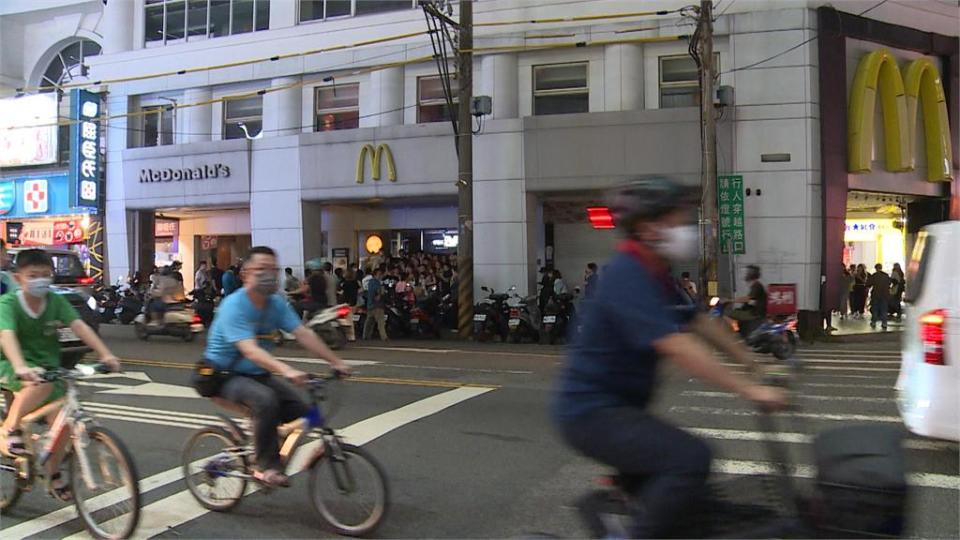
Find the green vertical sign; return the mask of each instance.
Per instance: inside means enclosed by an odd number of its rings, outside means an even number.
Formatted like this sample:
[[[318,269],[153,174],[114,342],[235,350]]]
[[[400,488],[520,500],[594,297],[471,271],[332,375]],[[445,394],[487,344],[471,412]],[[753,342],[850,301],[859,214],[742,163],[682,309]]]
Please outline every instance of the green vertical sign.
[[[744,197],[743,178],[739,175],[723,175],[718,177],[718,190],[719,238],[721,253],[745,254],[745,236]]]

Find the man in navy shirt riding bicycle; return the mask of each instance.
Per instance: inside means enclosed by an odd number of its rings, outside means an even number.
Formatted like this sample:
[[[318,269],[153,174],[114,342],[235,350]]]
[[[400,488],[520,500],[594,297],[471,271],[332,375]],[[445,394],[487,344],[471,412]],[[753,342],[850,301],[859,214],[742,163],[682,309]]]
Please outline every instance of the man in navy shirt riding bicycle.
[[[307,383],[308,375],[275,358],[271,353],[274,333],[279,329],[292,333],[304,348],[330,363],[332,368],[344,374],[349,373],[348,366],[305,326],[284,297],[279,294],[279,269],[274,251],[270,247],[258,246],[250,249],[241,269],[242,287],[222,301],[211,326],[204,359],[219,369],[231,372],[215,397],[246,406],[255,419],[256,479],[270,485],[287,485],[289,480],[280,468],[278,425],[305,416],[309,405],[290,383],[301,385]],[[274,377],[271,372],[278,374],[283,378]]]
[[[669,265],[695,259],[699,238],[694,218],[700,192],[667,178],[653,177],[636,180],[614,191],[611,206],[616,226],[626,236],[596,285],[596,292],[581,306],[580,325],[568,353],[554,410],[560,431],[567,443],[583,454],[617,469],[626,486],[634,485],[638,503],[631,537],[654,538],[666,536],[703,494],[711,462],[711,452],[702,440],[653,416],[648,408],[656,389],[659,359],[663,358],[690,374],[773,409],[785,403],[785,395],[778,389],[758,384],[723,367],[703,342],[707,342],[759,373],[748,351],[736,341],[735,336],[715,320],[682,306],[676,281],[669,275]]]

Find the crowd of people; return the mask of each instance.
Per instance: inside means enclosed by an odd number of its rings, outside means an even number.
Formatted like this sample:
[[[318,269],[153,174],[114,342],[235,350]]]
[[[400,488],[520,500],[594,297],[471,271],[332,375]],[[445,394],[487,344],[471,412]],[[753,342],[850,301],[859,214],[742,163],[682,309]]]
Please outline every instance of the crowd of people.
[[[902,301],[906,286],[905,276],[900,264],[896,262],[890,274],[884,272],[882,264],[876,264],[871,275],[864,264],[852,265],[843,268],[843,280],[841,286],[840,317],[842,321],[849,317],[856,320],[863,319],[868,307],[871,315],[870,324],[873,329],[879,323],[885,331],[890,317],[900,320],[902,316]]]

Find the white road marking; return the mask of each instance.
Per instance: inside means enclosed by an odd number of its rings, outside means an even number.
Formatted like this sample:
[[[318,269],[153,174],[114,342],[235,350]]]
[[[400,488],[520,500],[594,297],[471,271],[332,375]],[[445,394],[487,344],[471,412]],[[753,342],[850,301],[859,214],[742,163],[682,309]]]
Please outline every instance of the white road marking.
[[[535,353],[488,350],[448,349],[417,348],[411,347],[388,347],[361,346],[353,348],[357,349],[402,352],[434,353],[441,354],[449,354],[453,353],[464,354],[470,354],[490,356],[529,357],[554,358],[562,358],[564,354]]]
[[[791,412],[790,415],[798,417],[819,420],[878,422],[897,423],[902,423],[902,419],[897,416],[850,414],[812,413]],[[684,413],[693,413],[724,416],[756,416],[759,412],[750,410],[710,407],[690,406],[673,406],[668,409],[669,412]]]
[[[290,357],[276,356],[275,359],[286,362],[292,362],[317,365],[330,365],[326,360],[304,357]],[[383,363],[378,361],[346,359],[343,361],[350,366],[360,366],[377,365]]]
[[[893,403],[895,400],[891,398],[865,397],[853,396],[837,396],[809,394],[800,394],[794,397],[805,400],[816,401],[846,401],[870,403]],[[709,397],[732,398],[739,398],[737,394],[725,392],[713,391],[683,391],[680,395],[691,397]]]
[[[354,424],[340,431],[346,440],[354,444],[363,445],[401,427],[440,412],[457,404],[493,390],[493,388],[461,387],[423,399]],[[142,508],[141,520],[138,529],[132,538],[149,538],[204,515],[210,512],[198,504],[186,489]],[[316,440],[302,446],[295,455],[288,468],[289,474],[295,474],[304,470],[315,450],[320,448],[322,441]],[[67,538],[74,539],[87,539],[91,537],[85,530]],[[58,525],[60,523],[52,523],[29,534],[34,534]],[[182,479],[182,469],[176,467],[177,476],[169,482]],[[97,504],[96,508],[103,508]]]
[[[190,419],[195,419],[220,421],[219,416],[212,414],[192,413],[142,407],[137,407],[117,404],[104,402],[97,402],[83,401],[84,406],[89,408],[110,409],[119,411],[125,413],[153,413],[165,415],[167,417],[182,417]]]
[[[769,433],[745,430],[701,428],[684,428],[685,430],[702,437],[719,440],[761,441],[766,440],[772,440],[785,443],[796,444],[808,444],[812,442],[813,436],[804,433],[788,432]],[[952,450],[956,448],[957,444],[944,441],[934,441],[907,439],[904,442],[905,447],[914,450],[926,450],[937,451]]]
[[[809,371],[851,371],[874,372],[890,372],[895,373],[900,371],[900,368],[884,368],[862,367],[857,366],[853,367],[839,366],[803,366],[802,370]],[[725,366],[742,367],[742,365],[738,363],[730,363],[725,362],[720,363]]]
[[[884,390],[893,389],[894,385],[864,384],[851,384],[829,383],[817,383],[801,382],[799,386],[821,387],[826,388],[847,388],[870,389],[880,389]]]
[[[799,361],[803,363],[844,364],[875,364],[898,365],[902,364],[901,360],[888,360],[866,359],[862,360],[846,359],[806,358],[800,355]]]
[[[152,382],[152,380],[147,373],[140,371],[124,371],[122,372],[116,373],[96,374],[84,377],[84,381],[111,378],[124,378],[142,381],[145,382]]]
[[[767,462],[744,460],[732,460],[720,459],[713,462],[712,468],[715,473],[738,475],[764,475],[777,473],[777,469],[771,463]],[[918,487],[933,488],[953,490],[960,490],[960,477],[951,475],[928,473],[909,473],[908,478],[908,483],[913,486]],[[815,468],[808,465],[796,465],[791,467],[791,476],[802,478],[815,478]]]
[[[183,399],[205,399],[200,396],[193,387],[153,382],[135,386],[129,386],[101,391],[97,394],[127,395],[138,396],[164,397]]]

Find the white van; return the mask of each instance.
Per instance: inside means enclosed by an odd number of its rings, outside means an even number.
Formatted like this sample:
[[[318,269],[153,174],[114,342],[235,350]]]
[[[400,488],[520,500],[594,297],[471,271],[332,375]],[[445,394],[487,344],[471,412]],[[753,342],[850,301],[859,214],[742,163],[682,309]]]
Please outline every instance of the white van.
[[[920,232],[906,275],[907,320],[904,328],[902,362],[897,384],[898,406],[906,427],[917,435],[956,441],[960,440],[960,220],[929,225]]]

